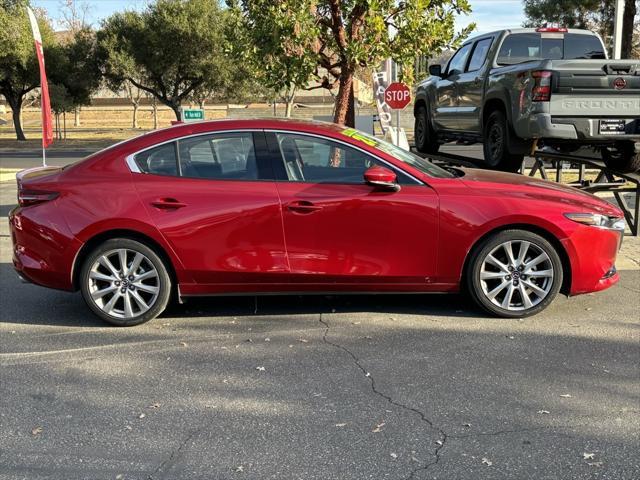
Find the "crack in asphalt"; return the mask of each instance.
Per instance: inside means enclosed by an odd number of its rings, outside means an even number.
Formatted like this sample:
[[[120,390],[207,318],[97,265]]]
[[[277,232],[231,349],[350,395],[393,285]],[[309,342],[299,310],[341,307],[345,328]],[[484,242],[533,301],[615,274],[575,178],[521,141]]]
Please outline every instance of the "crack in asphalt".
[[[399,402],[395,400],[390,396],[377,389],[375,379],[367,369],[363,365],[361,361],[352,351],[340,344],[333,342],[327,338],[330,328],[329,323],[323,319],[321,313],[319,317],[319,322],[325,326],[325,328],[322,339],[324,343],[341,350],[350,356],[356,366],[365,376],[369,381],[370,386],[373,393],[382,398],[390,404],[411,413],[416,414],[420,417],[420,420],[428,426],[430,430],[434,430],[438,432],[440,436],[439,444],[434,451],[434,461],[420,466],[412,470],[406,480],[412,480],[418,472],[424,471],[437,464],[440,460],[440,451],[445,446],[448,436],[442,429],[435,427],[433,422],[421,411],[416,408]]]
[[[160,463],[160,464],[152,473],[148,475],[147,480],[159,480],[164,477],[165,468],[167,467],[170,469],[175,463],[174,459],[181,453],[183,449],[189,441],[203,430],[208,424],[208,423],[192,431],[181,443],[178,448],[173,450],[167,459]],[[161,473],[160,477],[154,477],[158,472],[162,472]]]
[[[178,448],[172,451],[169,457],[165,460],[148,476],[148,480],[154,480],[154,475],[161,471],[161,476],[160,478],[164,477],[164,472],[166,467],[171,468],[175,462],[174,458],[179,455],[188,442],[195,436],[201,432],[204,428],[204,426],[191,432],[181,443]]]

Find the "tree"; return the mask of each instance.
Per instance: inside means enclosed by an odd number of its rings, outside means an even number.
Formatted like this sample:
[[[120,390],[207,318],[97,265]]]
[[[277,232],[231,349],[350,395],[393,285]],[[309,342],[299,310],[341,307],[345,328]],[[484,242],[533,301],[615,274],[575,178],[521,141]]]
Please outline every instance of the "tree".
[[[21,114],[24,99],[36,88],[40,85],[39,70],[32,33],[26,11],[27,0],[0,0],[0,92],[5,98],[11,109],[15,132],[18,140],[26,140],[22,127]],[[36,14],[43,42],[44,58],[48,58],[51,48],[55,42],[52,30],[42,11],[36,10]]]
[[[96,34],[87,27],[75,33],[71,41],[52,48],[48,75],[52,83],[63,86],[67,95],[75,110],[78,106],[90,104],[92,95],[99,86],[101,81],[100,63],[97,51]]]
[[[615,10],[615,0],[523,0],[525,13],[527,20],[524,25],[528,27],[541,25],[547,22],[555,22],[565,27],[595,30],[599,33],[607,45],[611,48]],[[622,58],[631,58],[634,42],[634,20],[637,10],[637,0],[625,0],[625,6],[622,35]]]
[[[640,41],[636,38],[634,42],[634,37],[640,33],[640,28],[635,26],[636,15],[639,9],[637,0],[625,0],[622,33],[622,41],[621,58],[639,58],[633,56],[634,44],[638,49]]]
[[[456,35],[454,31],[455,15],[470,12],[468,0],[407,0],[400,2],[393,0],[240,0],[229,5],[242,11],[242,26],[248,33],[249,45],[257,59],[263,64],[269,84],[282,89],[307,86],[312,77],[318,79],[320,88],[337,89],[334,122],[345,124],[352,94],[354,78],[359,69],[377,67],[382,60],[391,57],[402,66],[401,77],[408,82],[413,82],[413,63],[417,55],[437,53],[442,48],[455,45],[476,27],[473,23]]]
[[[174,111],[176,118],[180,121],[180,105],[198,88],[214,77],[225,59],[221,19],[222,13],[216,2],[208,0],[159,0],[140,13],[129,11],[115,14],[105,21],[99,33],[99,43],[105,76],[117,81],[128,81],[138,88],[151,94]]]

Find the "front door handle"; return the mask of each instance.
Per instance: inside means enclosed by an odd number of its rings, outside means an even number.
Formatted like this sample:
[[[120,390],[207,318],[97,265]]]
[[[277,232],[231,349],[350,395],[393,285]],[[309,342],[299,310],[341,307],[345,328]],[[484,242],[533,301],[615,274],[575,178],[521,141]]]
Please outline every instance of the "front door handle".
[[[308,201],[295,201],[286,205],[287,209],[295,213],[311,213],[322,209],[322,207],[314,204]]]
[[[187,204],[180,202],[174,198],[161,198],[151,202],[152,206],[158,209],[165,210],[172,210],[182,208],[187,206]]]

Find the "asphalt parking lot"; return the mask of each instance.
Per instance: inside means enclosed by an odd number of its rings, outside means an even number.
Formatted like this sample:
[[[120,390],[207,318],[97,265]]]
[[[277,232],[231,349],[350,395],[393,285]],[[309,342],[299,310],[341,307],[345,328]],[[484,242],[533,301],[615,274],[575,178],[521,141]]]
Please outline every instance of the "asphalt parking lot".
[[[223,298],[193,300],[140,327],[119,329],[104,325],[90,313],[79,296],[19,283],[11,268],[11,249],[7,223],[0,222],[0,479],[501,479],[640,479],[640,241],[627,236],[620,257],[621,283],[608,291],[568,299],[561,296],[541,315],[520,321],[488,318],[459,295]],[[5,217],[16,199],[13,181],[0,183],[0,214]]]

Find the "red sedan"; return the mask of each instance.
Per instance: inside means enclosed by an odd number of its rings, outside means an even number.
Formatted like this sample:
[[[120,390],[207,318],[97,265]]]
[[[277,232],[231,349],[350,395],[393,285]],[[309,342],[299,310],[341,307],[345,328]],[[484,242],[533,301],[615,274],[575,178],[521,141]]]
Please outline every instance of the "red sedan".
[[[22,278],[37,284],[69,291],[80,290],[89,308],[104,320],[117,325],[138,325],[163,312],[172,294],[179,298],[199,295],[293,293],[403,293],[468,291],[478,304],[493,315],[522,318],[545,309],[559,291],[571,295],[605,289],[619,281],[614,264],[623,233],[622,211],[598,198],[572,188],[519,175],[478,170],[442,169],[419,157],[355,130],[328,124],[275,120],[230,120],[185,124],[154,132],[120,143],[67,167],[29,169],[18,174],[18,206],[10,214],[14,267]]]

